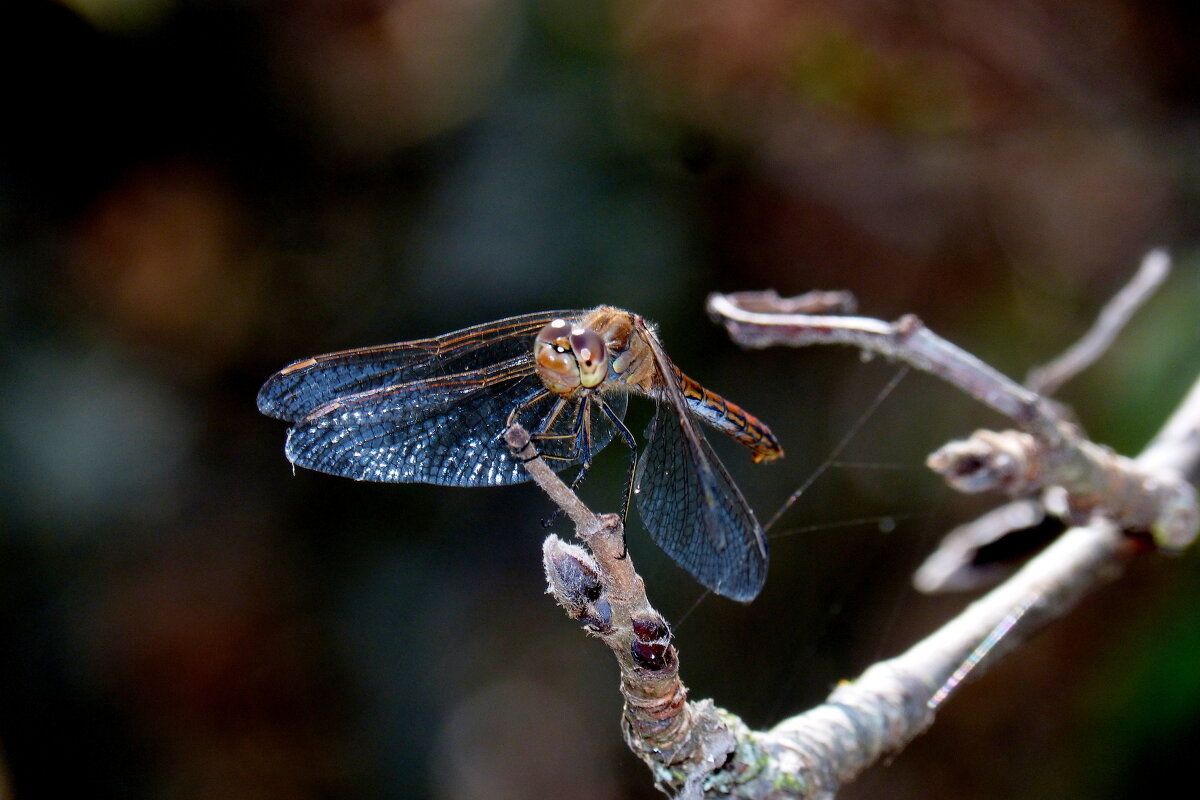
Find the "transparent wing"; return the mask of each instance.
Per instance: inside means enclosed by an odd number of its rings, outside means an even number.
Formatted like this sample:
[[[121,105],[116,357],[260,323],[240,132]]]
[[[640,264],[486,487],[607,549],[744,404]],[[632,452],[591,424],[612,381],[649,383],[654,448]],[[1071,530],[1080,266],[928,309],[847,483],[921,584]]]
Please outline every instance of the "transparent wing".
[[[683,395],[674,380],[664,380],[655,414],[646,432],[647,445],[639,464],[636,480],[638,512],[655,542],[698,581],[716,593],[741,602],[749,602],[757,596],[766,580],[768,556],[765,534],[739,490],[688,413]],[[672,364],[655,340],[647,339],[663,376],[673,376]]]
[[[662,401],[647,431],[647,445],[638,467],[636,496],[639,513],[653,539],[671,558],[705,586],[718,594],[747,603],[757,596],[765,582],[767,567],[767,550],[764,533],[738,489],[700,432],[693,430],[694,438],[683,430],[690,423]]]
[[[529,476],[501,439],[512,410],[522,408],[516,420],[533,433],[566,434],[562,437],[538,441],[539,452],[560,457],[547,461],[556,470],[578,463],[587,452],[597,453],[615,435],[612,423],[592,417],[590,452],[580,438],[586,434],[587,426],[574,427],[581,414],[589,413],[582,400],[563,401],[548,393],[537,376],[529,368],[528,355],[484,369],[377,389],[338,399],[301,420],[290,430],[285,453],[294,464],[326,473],[357,479],[384,482],[419,482],[460,486],[501,485],[526,481]],[[626,399],[620,396],[619,410],[623,413]]]
[[[560,310],[521,315],[479,325],[431,338],[342,351],[298,361],[272,376],[261,388],[257,400],[259,410],[266,415],[292,422],[298,422],[318,409],[349,395],[357,395],[375,389],[482,369],[531,353],[533,338],[541,327],[555,318],[577,319],[587,312],[577,310]]]

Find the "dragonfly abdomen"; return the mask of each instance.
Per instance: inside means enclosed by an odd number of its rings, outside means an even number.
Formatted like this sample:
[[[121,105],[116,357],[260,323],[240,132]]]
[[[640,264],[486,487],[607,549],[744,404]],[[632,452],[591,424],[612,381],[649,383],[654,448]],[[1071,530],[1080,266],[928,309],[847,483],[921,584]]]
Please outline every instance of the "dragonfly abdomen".
[[[752,451],[752,459],[755,463],[776,459],[783,455],[782,446],[766,424],[736,404],[709,390],[676,369],[679,384],[690,411],[710,424],[721,430]]]

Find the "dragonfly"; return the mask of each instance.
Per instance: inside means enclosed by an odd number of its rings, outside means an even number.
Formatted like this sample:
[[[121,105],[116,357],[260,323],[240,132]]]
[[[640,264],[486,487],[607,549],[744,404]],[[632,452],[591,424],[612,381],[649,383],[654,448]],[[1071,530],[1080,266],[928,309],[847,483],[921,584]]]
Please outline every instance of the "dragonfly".
[[[284,452],[293,465],[358,480],[395,483],[416,482],[453,486],[498,486],[529,480],[522,458],[511,452],[502,435],[515,422],[530,432],[539,454],[556,471],[578,465],[577,485],[591,465],[593,456],[618,437],[630,448],[630,471],[624,511],[632,494],[642,520],[655,543],[696,580],[715,593],[744,603],[753,600],[765,585],[769,551],[762,526],[698,426],[698,419],[725,433],[749,449],[753,462],[771,461],[784,455],[779,441],[762,421],[683,374],[667,355],[652,324],[639,315],[607,305],[588,310],[559,310],[515,316],[424,339],[347,350],[298,360],[269,378],[256,399],[262,413],[291,423]],[[658,406],[647,428],[643,454],[623,421],[630,393],[653,398]]]

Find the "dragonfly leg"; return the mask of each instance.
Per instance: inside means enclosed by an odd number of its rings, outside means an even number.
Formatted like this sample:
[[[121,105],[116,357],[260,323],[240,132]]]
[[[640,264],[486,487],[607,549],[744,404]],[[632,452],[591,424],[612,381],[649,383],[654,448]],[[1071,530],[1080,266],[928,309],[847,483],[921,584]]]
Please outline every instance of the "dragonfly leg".
[[[585,403],[577,403],[575,413],[570,432],[564,433],[547,433],[556,423],[569,402],[567,398],[560,398],[545,421],[540,426],[540,430],[532,434],[531,439],[539,441],[573,440],[572,449],[566,454],[562,456],[549,456],[561,460],[572,460],[578,457],[580,451],[578,441],[580,431],[583,427],[584,409]]]
[[[592,452],[591,448],[592,436],[591,430],[590,399],[586,398],[581,402],[577,403],[570,431],[566,433],[554,434],[544,432],[535,434],[532,438],[539,441],[570,440],[572,444],[571,449],[562,455],[542,454],[545,458],[562,461],[580,461],[580,470],[570,483],[570,487],[573,491],[581,484],[591,465]],[[556,423],[567,400],[562,398],[542,427],[542,431],[546,431]]]
[[[506,421],[506,429],[514,424],[521,414],[546,398],[550,395],[550,391],[544,391],[512,409]],[[520,453],[513,453],[513,457],[523,464],[534,460],[540,455],[533,443],[536,437],[531,435],[528,442]],[[527,449],[532,449],[532,454],[524,454]]]
[[[590,430],[590,415],[586,400],[577,404],[574,419],[569,433],[560,434],[536,433],[533,438],[543,440],[553,440],[572,439],[572,449],[564,455],[543,454],[544,458],[565,461],[573,461],[579,458],[581,451],[583,456],[580,469],[569,485],[570,491],[575,491],[586,475],[591,465]],[[568,400],[561,399],[542,428],[543,432],[554,425]],[[549,527],[563,512],[561,508],[554,511],[550,517],[542,520],[543,527]]]
[[[543,391],[512,409],[507,418],[506,423],[506,428],[511,426],[516,423],[519,416],[526,411],[549,396],[550,391]],[[563,402],[560,398],[560,403]]]
[[[530,433],[530,445],[539,441],[575,438],[579,427],[578,414],[576,422],[572,423],[576,433],[560,434],[549,434],[544,432],[555,424],[568,403],[567,398],[559,398],[555,404],[545,422],[540,426],[540,430]],[[530,400],[518,406],[511,411],[506,422],[506,426],[512,426],[521,414],[549,396],[550,392],[546,391],[539,394]],[[535,449],[534,454],[529,456],[518,456],[522,463],[526,463],[538,457],[550,460],[571,461],[577,456],[577,448],[563,456],[540,452]]]
[[[564,461],[580,460],[580,469],[569,485],[572,492],[581,485],[591,466],[591,444],[592,440],[590,411],[588,407],[588,400],[577,404],[575,416],[569,433],[557,434],[543,434],[536,438],[551,440],[571,439],[572,449],[562,456],[546,456]],[[555,422],[555,414],[543,429],[547,428]]]
[[[614,426],[629,449],[630,453],[627,475],[626,490],[622,503],[621,516],[623,531],[623,538],[621,558],[625,558],[627,554],[627,533],[624,533],[629,508],[632,500],[638,457],[636,439],[620,417],[601,399],[597,397],[596,402]]]

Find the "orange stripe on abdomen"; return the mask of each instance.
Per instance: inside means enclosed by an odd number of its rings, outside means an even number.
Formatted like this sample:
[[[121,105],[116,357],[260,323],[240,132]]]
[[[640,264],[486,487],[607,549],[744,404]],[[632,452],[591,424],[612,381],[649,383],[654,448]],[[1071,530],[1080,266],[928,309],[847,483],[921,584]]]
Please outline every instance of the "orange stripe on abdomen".
[[[772,460],[783,456],[783,450],[779,442],[766,424],[736,404],[707,389],[675,368],[675,372],[689,409],[692,413],[727,434],[752,451],[752,459],[756,462]]]

